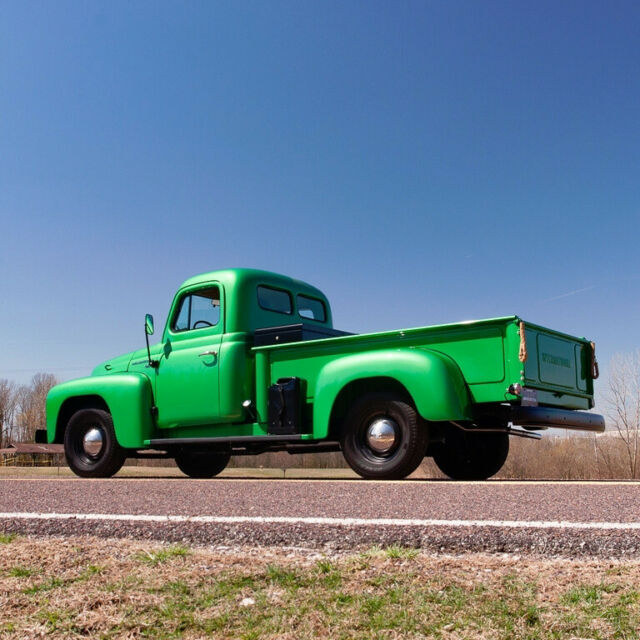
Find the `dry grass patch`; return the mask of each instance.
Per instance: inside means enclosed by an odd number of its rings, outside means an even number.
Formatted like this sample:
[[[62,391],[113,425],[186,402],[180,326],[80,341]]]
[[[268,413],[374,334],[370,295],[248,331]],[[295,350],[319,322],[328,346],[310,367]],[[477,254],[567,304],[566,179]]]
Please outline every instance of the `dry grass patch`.
[[[539,559],[473,554],[462,556],[434,556],[403,547],[375,548],[359,553],[328,556],[316,553],[268,549],[218,550],[90,538],[42,539],[15,537],[0,546],[0,636],[9,639],[45,637],[58,638],[282,638],[418,638],[426,636],[445,639],[472,638],[636,638],[640,620],[640,563],[633,562]]]

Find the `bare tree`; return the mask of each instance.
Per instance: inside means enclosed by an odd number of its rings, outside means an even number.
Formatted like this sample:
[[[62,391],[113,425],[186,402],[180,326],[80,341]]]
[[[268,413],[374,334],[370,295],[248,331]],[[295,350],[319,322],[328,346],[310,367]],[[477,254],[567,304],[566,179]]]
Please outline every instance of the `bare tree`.
[[[613,428],[624,445],[625,460],[630,477],[634,479],[638,477],[640,462],[640,349],[635,352],[628,354],[618,354],[612,359],[610,367],[608,389],[605,400],[607,411],[608,424]]]
[[[0,448],[6,446],[13,437],[13,431],[17,402],[15,384],[5,379],[0,379]]]
[[[29,385],[18,388],[16,393],[19,412],[16,418],[17,432],[13,437],[25,442],[33,441],[36,429],[46,427],[46,397],[48,392],[58,381],[54,375],[49,373],[39,373],[34,375]]]

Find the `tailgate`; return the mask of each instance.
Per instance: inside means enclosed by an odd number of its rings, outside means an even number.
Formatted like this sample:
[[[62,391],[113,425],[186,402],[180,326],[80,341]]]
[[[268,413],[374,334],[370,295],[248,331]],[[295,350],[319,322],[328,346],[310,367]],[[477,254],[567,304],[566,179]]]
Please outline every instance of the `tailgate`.
[[[527,358],[524,364],[524,386],[537,390],[539,404],[579,409],[590,409],[593,405],[593,371],[591,343],[584,339],[577,338],[534,325],[525,324]]]

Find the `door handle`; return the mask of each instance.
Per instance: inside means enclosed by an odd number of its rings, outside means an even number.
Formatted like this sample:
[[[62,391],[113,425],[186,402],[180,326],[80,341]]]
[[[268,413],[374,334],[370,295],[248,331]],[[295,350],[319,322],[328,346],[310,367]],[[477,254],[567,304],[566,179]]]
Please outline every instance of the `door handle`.
[[[212,351],[208,351],[201,353],[200,353],[198,357],[209,356],[216,356],[216,358],[218,354],[216,350],[210,350]]]

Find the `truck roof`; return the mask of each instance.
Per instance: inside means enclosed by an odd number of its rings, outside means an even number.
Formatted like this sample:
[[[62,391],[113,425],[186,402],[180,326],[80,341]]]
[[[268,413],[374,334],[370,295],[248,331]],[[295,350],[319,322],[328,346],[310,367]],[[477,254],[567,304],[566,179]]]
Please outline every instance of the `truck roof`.
[[[228,330],[235,331],[254,330],[259,327],[268,326],[286,323],[286,317],[258,308],[256,290],[259,284],[288,291],[296,298],[299,294],[322,300],[325,306],[326,316],[324,322],[310,321],[332,328],[332,318],[330,305],[325,295],[317,288],[305,282],[280,274],[264,270],[241,268],[230,268],[203,273],[190,278],[183,282],[176,295],[176,299],[183,289],[214,282],[220,283],[226,291],[227,300],[234,301],[227,307],[226,316]]]
[[[286,288],[297,291],[305,291],[317,296],[325,297],[323,293],[318,289],[307,283],[278,273],[263,270],[244,268],[229,268],[227,269],[217,270],[200,274],[192,277],[183,282],[179,289],[190,286],[215,281],[221,282],[222,284],[234,286],[240,285],[247,282],[252,282],[260,281],[274,285],[279,285]]]

